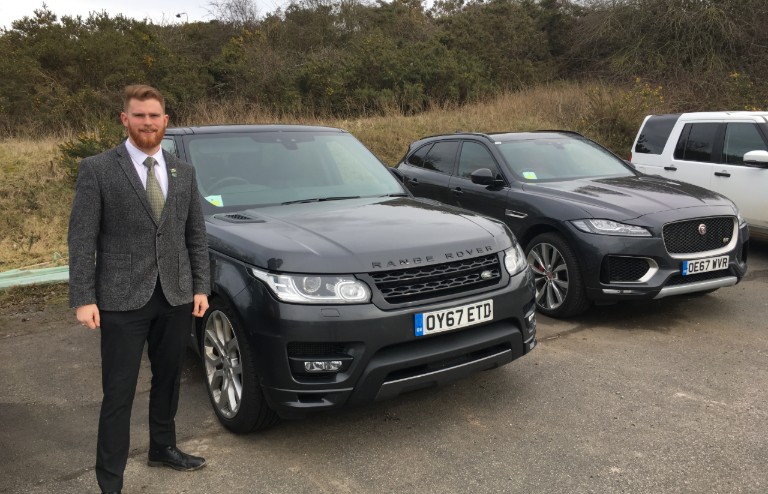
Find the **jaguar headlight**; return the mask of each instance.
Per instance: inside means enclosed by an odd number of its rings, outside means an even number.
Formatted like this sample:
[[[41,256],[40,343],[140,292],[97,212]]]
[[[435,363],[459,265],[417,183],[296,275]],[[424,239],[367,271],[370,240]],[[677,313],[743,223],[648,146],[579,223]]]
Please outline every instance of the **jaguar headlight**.
[[[325,275],[281,274],[275,274],[262,271],[251,267],[252,274],[267,284],[276,297],[282,301],[305,304],[357,304],[369,302],[371,297],[371,291],[366,284],[349,275],[337,275],[329,276]]]
[[[524,270],[527,266],[527,261],[524,253],[521,247],[518,243],[515,243],[514,247],[507,249],[504,253],[504,264],[506,269],[510,275],[514,275]]]
[[[746,223],[746,221],[743,217],[738,209],[737,210],[737,216],[739,227],[743,227]]]
[[[603,235],[642,237],[652,237],[650,231],[643,227],[616,222],[611,220],[601,219],[583,219],[581,220],[575,220],[571,222],[576,228],[584,232]]]

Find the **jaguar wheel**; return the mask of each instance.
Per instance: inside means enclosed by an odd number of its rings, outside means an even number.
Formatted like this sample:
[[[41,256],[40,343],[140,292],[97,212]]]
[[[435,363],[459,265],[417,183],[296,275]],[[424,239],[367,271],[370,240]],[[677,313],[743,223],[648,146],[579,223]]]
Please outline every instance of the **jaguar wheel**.
[[[273,425],[278,419],[274,411],[269,408],[261,390],[254,367],[253,352],[236,315],[221,299],[212,299],[210,306],[204,317],[200,342],[200,352],[202,357],[208,394],[215,413],[220,422],[228,429],[237,433],[245,433]]]
[[[537,310],[548,316],[558,318],[576,315],[585,311],[590,305],[586,292],[577,259],[572,249],[558,233],[545,233],[537,236],[529,242],[526,250],[527,260],[534,274]]]

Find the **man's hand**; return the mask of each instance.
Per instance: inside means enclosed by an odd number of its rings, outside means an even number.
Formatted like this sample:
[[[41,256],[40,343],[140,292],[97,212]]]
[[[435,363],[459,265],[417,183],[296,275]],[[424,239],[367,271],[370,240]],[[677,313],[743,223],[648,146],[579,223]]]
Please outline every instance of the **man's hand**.
[[[205,294],[195,294],[193,304],[193,316],[198,317],[202,317],[208,308],[209,307],[207,295]]]
[[[100,326],[100,317],[99,310],[96,304],[88,304],[76,308],[76,318],[81,324],[93,330]]]

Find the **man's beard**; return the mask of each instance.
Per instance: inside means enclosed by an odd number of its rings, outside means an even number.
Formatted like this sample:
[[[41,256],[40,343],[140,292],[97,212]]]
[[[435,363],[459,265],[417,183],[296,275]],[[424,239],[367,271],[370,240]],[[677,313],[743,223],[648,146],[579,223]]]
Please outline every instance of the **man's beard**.
[[[134,143],[141,149],[153,149],[158,146],[159,146],[163,138],[165,130],[165,125],[157,129],[157,132],[153,133],[148,133],[142,132],[142,129],[154,129],[154,127],[148,127],[134,128],[129,124],[127,127],[129,134]]]

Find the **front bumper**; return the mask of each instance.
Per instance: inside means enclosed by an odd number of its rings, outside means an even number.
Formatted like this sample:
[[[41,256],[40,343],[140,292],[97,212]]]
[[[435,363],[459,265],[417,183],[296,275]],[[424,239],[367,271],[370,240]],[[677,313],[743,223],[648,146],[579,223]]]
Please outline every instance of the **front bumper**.
[[[622,237],[620,241],[615,237],[587,234],[573,228],[571,232],[580,257],[583,261],[582,273],[589,298],[596,303],[607,303],[624,300],[649,300],[690,293],[712,290],[737,284],[747,272],[747,263],[749,231],[745,224],[739,227],[739,235],[733,249],[721,255],[728,255],[728,265],[727,269],[688,276],[682,276],[681,269],[683,258],[679,256],[673,257],[667,252],[663,240],[658,237]],[[639,281],[620,282],[605,280],[605,263],[608,256],[647,260],[653,267],[648,274]],[[701,255],[690,255],[685,260],[698,259]]]
[[[245,324],[262,390],[271,408],[284,418],[296,418],[311,412],[390,398],[409,391],[444,384],[479,371],[501,366],[531,351],[536,346],[535,331],[534,296],[531,271],[527,270],[510,278],[507,286],[469,297],[458,297],[450,301],[392,310],[382,310],[373,304],[322,306],[290,304],[277,301],[260,281],[251,278],[246,288],[232,299]],[[488,323],[422,337],[414,336],[414,314],[455,307],[489,299],[493,299],[494,319]],[[334,356],[345,357],[345,364],[339,372],[311,374],[298,371],[297,361],[327,359]]]

